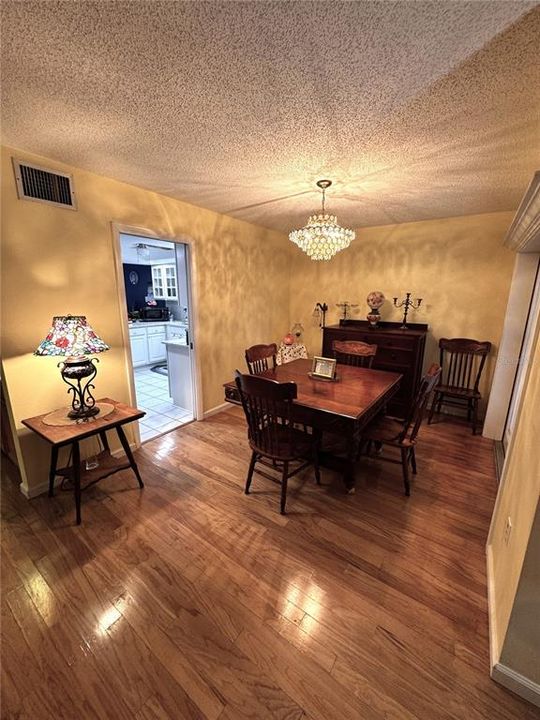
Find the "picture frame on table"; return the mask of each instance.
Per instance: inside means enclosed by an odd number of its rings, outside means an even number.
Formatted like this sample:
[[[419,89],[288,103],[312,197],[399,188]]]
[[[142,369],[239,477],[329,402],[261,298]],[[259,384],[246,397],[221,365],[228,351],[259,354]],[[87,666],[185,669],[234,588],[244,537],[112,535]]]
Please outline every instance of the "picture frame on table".
[[[336,359],[316,356],[313,359],[312,369],[310,375],[312,378],[332,381],[336,379]]]

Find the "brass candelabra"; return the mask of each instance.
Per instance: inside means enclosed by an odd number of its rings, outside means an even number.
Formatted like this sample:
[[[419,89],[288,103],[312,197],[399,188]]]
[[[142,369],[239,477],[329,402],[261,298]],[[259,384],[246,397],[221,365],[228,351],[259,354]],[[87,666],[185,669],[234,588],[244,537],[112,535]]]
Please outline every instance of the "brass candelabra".
[[[354,308],[358,307],[358,304],[350,303],[347,301],[343,301],[341,302],[336,304],[336,306],[342,309],[343,315],[342,320],[346,320],[351,309]]]
[[[397,297],[393,297],[393,303],[396,308],[404,307],[404,313],[401,328],[399,328],[404,330],[407,329],[407,316],[410,309],[417,310],[420,306],[422,302],[422,298],[418,298],[415,306],[415,301],[411,300],[411,293],[407,291],[405,299],[398,301]]]

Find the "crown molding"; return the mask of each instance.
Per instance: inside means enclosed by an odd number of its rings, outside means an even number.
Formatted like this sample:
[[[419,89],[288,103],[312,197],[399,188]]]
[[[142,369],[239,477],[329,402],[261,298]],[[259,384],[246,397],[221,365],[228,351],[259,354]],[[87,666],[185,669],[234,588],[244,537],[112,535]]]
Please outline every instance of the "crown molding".
[[[504,245],[509,248],[517,252],[531,253],[532,252],[540,252],[540,171],[537,171],[532,180],[518,209],[504,240]]]

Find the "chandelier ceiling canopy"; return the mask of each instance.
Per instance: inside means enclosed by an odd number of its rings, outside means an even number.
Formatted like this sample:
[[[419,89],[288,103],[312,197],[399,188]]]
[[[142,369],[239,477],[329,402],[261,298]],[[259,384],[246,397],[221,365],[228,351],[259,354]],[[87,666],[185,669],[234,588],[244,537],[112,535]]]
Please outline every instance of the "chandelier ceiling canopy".
[[[320,214],[310,216],[307,225],[300,229],[291,231],[288,238],[293,242],[313,260],[329,260],[338,252],[348,247],[355,236],[355,231],[340,226],[335,215],[330,215],[325,212],[325,191],[333,183],[329,180],[319,180],[316,184],[322,191],[322,210]]]

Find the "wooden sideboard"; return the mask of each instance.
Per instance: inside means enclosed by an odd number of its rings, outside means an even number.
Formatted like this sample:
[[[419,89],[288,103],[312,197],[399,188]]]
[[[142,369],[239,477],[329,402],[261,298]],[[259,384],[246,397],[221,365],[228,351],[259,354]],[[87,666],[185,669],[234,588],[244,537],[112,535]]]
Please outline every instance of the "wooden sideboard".
[[[341,320],[339,325],[325,327],[323,331],[322,355],[326,357],[334,357],[332,346],[333,340],[354,340],[377,345],[378,349],[372,368],[400,373],[403,377],[399,391],[389,403],[388,413],[400,417],[405,417],[412,405],[421,377],[428,324],[408,324],[408,329],[404,330],[400,329],[401,323],[391,322],[380,322],[377,328],[371,328],[366,320]]]

